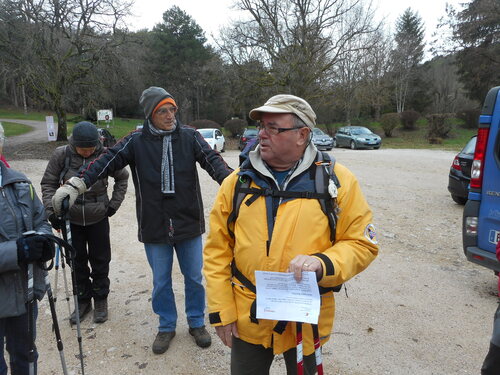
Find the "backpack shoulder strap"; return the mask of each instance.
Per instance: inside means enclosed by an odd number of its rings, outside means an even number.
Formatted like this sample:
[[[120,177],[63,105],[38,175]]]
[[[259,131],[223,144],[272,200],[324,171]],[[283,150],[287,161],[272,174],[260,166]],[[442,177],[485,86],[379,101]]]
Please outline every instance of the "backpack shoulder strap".
[[[235,189],[233,199],[232,210],[228,217],[227,221],[227,225],[230,236],[234,239],[234,224],[238,216],[240,207],[245,197],[248,193],[247,192],[251,182],[250,176],[242,175],[244,176],[239,176],[235,186]]]
[[[329,193],[327,198],[319,198],[318,200],[323,211],[328,218],[330,229],[330,239],[332,243],[336,240],[337,208],[336,196],[337,190],[340,186],[340,183],[334,171],[335,162],[335,158],[331,157],[325,152],[317,153],[315,181],[316,192],[320,194]]]
[[[72,154],[70,149],[69,145],[66,145],[65,150],[65,156],[64,167],[61,171],[60,175],[59,176],[59,181],[60,185],[63,185],[64,183],[64,175],[69,171],[70,167]]]

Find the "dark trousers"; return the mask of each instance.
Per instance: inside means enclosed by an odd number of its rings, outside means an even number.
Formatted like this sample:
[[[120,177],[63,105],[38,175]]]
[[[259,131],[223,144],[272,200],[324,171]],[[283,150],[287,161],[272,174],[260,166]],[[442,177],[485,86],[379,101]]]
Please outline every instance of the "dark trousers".
[[[6,348],[9,354],[10,360],[10,371],[11,375],[29,375],[29,351],[31,340],[28,330],[28,313],[16,317],[0,318],[0,375],[7,375],[7,365],[4,356],[4,342],[6,342]],[[36,372],[36,360],[38,357],[35,347],[35,374]],[[35,301],[35,320],[36,322],[37,312],[37,304]]]
[[[496,375],[500,374],[500,305],[499,303],[495,314],[493,328],[493,332],[490,344],[489,352],[488,352],[481,369],[481,375]]]
[[[71,224],[71,230],[73,245],[76,251],[75,267],[78,295],[79,302],[89,302],[91,298],[98,299],[104,299],[108,297],[110,281],[109,278],[109,264],[111,260],[111,252],[109,232],[110,232],[108,217],[99,222],[88,226],[83,226]]]
[[[263,375],[268,374],[274,358],[273,348],[265,348],[261,345],[257,345],[246,342],[233,336],[232,339],[231,362],[231,375]],[[294,348],[283,353],[287,371],[287,375],[297,375],[296,349]],[[315,353],[304,357],[304,375],[312,375],[316,373],[316,368]]]

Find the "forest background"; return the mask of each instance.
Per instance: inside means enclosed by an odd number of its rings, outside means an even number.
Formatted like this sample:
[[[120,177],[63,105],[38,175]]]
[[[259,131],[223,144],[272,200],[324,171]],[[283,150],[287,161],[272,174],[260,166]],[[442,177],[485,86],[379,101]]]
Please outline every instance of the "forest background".
[[[248,16],[223,28],[213,42],[208,43],[204,31],[189,14],[174,5],[163,13],[163,20],[151,29],[131,31],[127,22],[133,2],[121,0],[78,1],[74,0],[0,0],[0,117],[20,110],[26,116],[33,112],[46,111],[55,115],[58,127],[58,140],[67,140],[68,125],[83,119],[95,121],[97,109],[112,109],[118,123],[118,133],[134,128],[138,119],[143,117],[137,101],[143,89],[152,85],[164,87],[175,97],[180,109],[181,122],[198,127],[224,127],[225,134],[234,136],[251,123],[247,111],[278,93],[290,93],[307,99],[316,111],[320,126],[332,135],[340,125],[365,125],[389,139],[405,131],[408,139],[439,143],[455,138],[460,145],[474,132],[484,97],[490,88],[500,84],[500,2],[496,0],[474,0],[461,4],[459,8],[447,7],[429,45],[425,41],[425,25],[417,12],[409,8],[398,17],[394,26],[379,21],[372,3],[367,0],[240,0],[233,4]],[[425,48],[430,48],[432,56],[425,56]]]

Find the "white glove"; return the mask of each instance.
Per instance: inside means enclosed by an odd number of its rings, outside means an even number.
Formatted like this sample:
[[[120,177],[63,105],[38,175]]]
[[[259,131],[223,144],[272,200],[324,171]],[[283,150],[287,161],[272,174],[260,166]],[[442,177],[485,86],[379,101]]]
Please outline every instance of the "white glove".
[[[52,199],[52,205],[56,216],[61,216],[62,212],[62,202],[69,196],[69,205],[68,209],[73,205],[77,197],[87,191],[87,188],[84,179],[77,177],[71,177],[64,185],[57,189]]]

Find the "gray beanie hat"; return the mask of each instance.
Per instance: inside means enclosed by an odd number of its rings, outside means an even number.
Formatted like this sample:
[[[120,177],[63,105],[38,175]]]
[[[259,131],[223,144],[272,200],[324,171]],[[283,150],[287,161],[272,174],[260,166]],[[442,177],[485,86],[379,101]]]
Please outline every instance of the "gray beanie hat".
[[[76,124],[73,130],[72,136],[70,142],[73,146],[77,147],[86,148],[98,146],[97,145],[99,141],[99,136],[98,131],[95,125],[89,122],[84,121]]]
[[[158,104],[163,100],[167,98],[173,98],[171,94],[169,94],[164,88],[152,86],[144,90],[139,100],[139,102],[142,107],[144,111],[145,117],[148,118],[151,116],[153,111]]]

